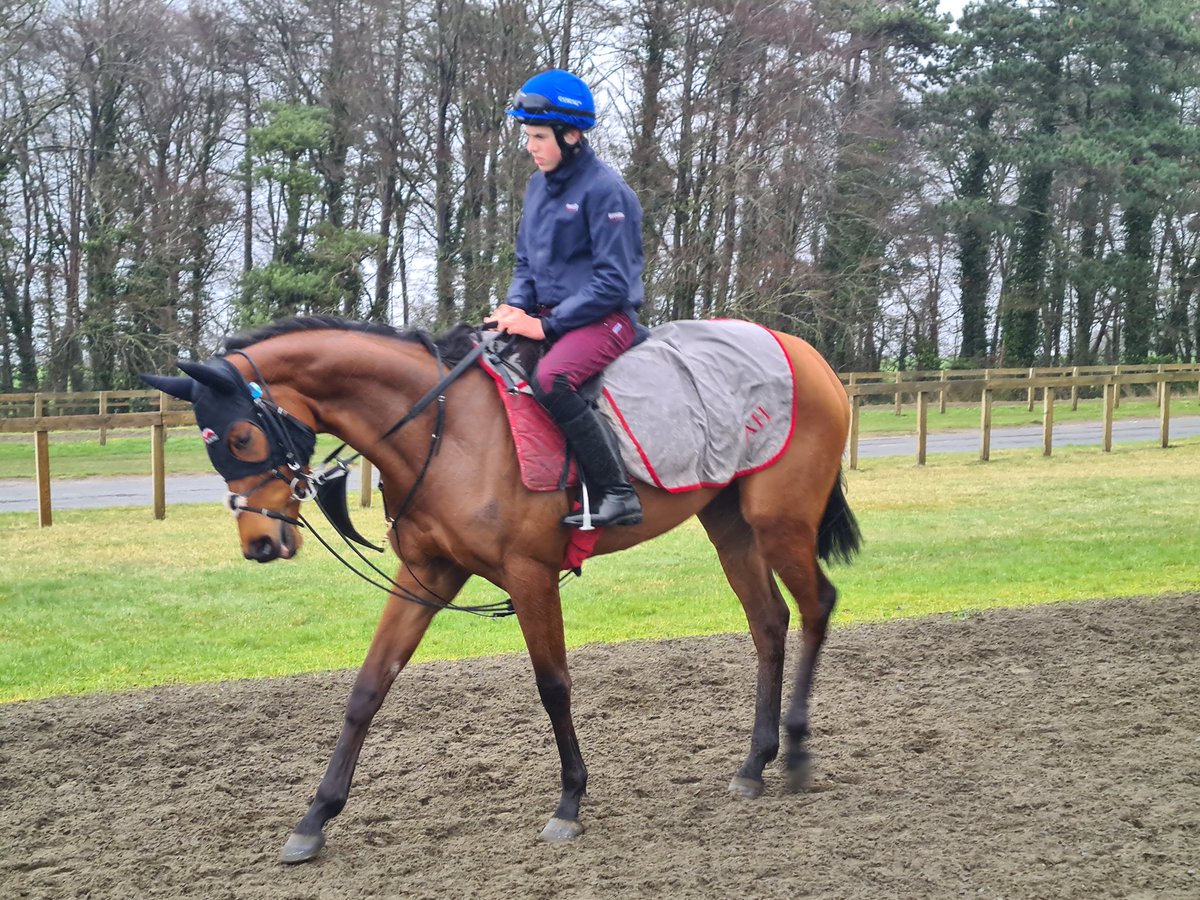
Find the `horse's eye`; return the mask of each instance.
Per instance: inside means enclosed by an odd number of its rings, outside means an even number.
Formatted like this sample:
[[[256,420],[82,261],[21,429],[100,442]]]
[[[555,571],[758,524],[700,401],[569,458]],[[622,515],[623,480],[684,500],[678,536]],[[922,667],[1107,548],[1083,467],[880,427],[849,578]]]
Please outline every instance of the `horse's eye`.
[[[249,423],[239,423],[230,433],[228,439],[228,447],[230,451],[236,458],[249,462],[254,462],[266,459],[268,452],[266,439],[262,432]]]

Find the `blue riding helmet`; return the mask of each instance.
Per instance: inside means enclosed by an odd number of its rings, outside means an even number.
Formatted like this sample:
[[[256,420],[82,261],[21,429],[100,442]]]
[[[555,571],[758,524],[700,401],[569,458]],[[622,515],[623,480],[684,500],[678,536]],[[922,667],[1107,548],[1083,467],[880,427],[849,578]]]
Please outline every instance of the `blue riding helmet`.
[[[506,113],[525,125],[562,125],[586,131],[595,125],[595,107],[593,95],[585,83],[578,77],[564,70],[554,69],[536,75],[527,81],[514,96]]]

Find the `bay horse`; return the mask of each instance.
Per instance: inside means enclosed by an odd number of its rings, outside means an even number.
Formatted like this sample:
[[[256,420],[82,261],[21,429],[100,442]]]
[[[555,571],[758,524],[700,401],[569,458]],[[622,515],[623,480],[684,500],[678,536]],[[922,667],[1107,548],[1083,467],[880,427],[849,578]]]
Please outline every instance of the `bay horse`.
[[[533,492],[522,485],[514,443],[496,386],[477,365],[446,387],[440,347],[424,332],[398,332],[390,327],[323,317],[288,319],[227,343],[224,353],[206,363],[179,363],[187,376],[142,376],[160,390],[191,401],[215,466],[226,478],[244,557],[261,562],[294,556],[301,544],[298,515],[316,432],[329,432],[366,456],[380,473],[392,547],[402,564],[346,706],[343,728],[315,796],[280,853],[284,863],[314,858],[325,842],[323,828],[347,803],[352,776],[370,723],[437,612],[447,607],[471,575],[480,576],[508,593],[529,653],[541,701],[549,717],[561,762],[561,798],[540,838],[565,842],[582,833],[579,810],[588,779],[571,714],[571,689],[559,593],[559,573],[569,535],[561,525],[572,491]],[[847,396],[835,373],[808,343],[787,334],[775,333],[794,371],[794,435],[778,461],[729,484],[675,493],[635,484],[645,511],[642,524],[604,529],[594,553],[613,553],[651,539],[698,515],[745,612],[757,655],[755,716],[748,754],[728,787],[735,796],[752,800],[763,791],[763,769],[779,752],[783,667],[789,610],[774,575],[789,588],[801,616],[801,653],[785,724],[788,740],[785,762],[789,786],[801,790],[808,780],[809,697],[814,671],[837,593],[817,560],[851,559],[861,540],[843,491],[841,461],[849,420]],[[269,400],[250,408],[246,389]]]

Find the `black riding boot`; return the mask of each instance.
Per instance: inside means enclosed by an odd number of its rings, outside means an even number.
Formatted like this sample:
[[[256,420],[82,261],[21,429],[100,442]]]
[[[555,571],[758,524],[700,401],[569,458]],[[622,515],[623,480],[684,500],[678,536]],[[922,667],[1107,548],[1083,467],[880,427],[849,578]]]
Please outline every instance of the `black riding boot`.
[[[565,379],[559,378],[549,394],[538,393],[538,397],[561,429],[591,492],[591,524],[596,527],[639,524],[642,520],[642,510],[639,498],[627,479],[613,435],[600,419],[598,412],[565,383]],[[563,524],[572,527],[583,526],[583,515],[581,511],[564,517]]]

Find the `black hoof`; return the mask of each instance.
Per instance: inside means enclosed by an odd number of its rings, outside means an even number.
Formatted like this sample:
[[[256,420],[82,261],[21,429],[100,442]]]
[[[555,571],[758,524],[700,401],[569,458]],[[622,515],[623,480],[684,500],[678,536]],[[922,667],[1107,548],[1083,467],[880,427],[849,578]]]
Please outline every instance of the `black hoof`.
[[[812,783],[812,769],[811,758],[805,754],[797,758],[789,759],[787,770],[787,782],[789,790],[796,793],[809,791]]]

